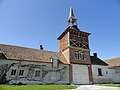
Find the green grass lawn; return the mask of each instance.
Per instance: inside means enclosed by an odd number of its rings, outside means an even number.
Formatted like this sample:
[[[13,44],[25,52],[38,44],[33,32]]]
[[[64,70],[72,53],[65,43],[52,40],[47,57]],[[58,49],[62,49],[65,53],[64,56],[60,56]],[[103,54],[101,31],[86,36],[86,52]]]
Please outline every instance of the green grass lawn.
[[[99,86],[105,86],[116,87],[120,87],[120,84],[99,84]]]
[[[15,85],[0,85],[0,90],[60,90],[69,89],[73,89],[78,88],[76,86],[66,85],[23,85],[19,86]]]

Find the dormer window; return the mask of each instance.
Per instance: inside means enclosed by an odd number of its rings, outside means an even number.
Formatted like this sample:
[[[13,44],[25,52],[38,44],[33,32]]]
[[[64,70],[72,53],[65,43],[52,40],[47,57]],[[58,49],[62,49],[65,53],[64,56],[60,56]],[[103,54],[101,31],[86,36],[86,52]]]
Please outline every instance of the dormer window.
[[[58,68],[58,61],[59,59],[57,55],[53,55],[52,59],[53,63],[53,65],[52,63],[53,68]]]
[[[54,58],[53,63],[53,67],[56,68],[58,67],[58,60],[55,60]]]
[[[83,51],[76,51],[75,54],[75,59],[78,60],[85,60],[84,53]]]

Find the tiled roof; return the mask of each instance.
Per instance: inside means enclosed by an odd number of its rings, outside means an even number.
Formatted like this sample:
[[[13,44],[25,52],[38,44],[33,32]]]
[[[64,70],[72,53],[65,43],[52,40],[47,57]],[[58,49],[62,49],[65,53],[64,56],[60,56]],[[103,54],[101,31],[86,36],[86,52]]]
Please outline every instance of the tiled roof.
[[[78,32],[85,33],[89,35],[90,35],[90,33],[79,30],[77,26],[75,25],[71,26],[68,26],[64,32],[56,39],[60,40],[69,30],[73,30]]]
[[[104,61],[99,58],[94,56],[90,56],[91,60],[91,64],[94,65],[103,65],[107,66],[108,64],[104,62]]]
[[[69,64],[65,58],[62,53],[58,52],[55,52],[43,50],[35,49],[23,47],[15,46],[10,45],[0,44],[0,49],[6,57],[8,59],[20,60],[31,61],[46,62],[52,62],[51,58],[52,58],[53,55],[57,55],[59,59],[59,61],[60,61],[65,64]]]
[[[108,65],[109,63],[109,66],[120,66],[120,58],[114,58],[110,59],[104,60]]]

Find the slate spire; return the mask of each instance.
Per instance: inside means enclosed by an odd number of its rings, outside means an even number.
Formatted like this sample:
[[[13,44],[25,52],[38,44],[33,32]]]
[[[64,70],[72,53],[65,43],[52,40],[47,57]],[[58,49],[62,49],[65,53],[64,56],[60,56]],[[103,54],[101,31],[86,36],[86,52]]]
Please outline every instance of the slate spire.
[[[72,26],[76,24],[76,20],[77,20],[75,16],[74,15],[73,9],[74,8],[70,7],[70,11],[68,21],[69,25]]]

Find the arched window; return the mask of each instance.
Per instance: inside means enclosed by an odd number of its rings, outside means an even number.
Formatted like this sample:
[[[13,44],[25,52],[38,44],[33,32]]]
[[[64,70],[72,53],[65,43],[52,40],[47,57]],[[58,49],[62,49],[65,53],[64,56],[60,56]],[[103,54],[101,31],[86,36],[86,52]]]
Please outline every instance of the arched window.
[[[85,59],[84,54],[84,52],[82,51],[76,51],[75,54],[75,59],[78,60],[84,60]]]

